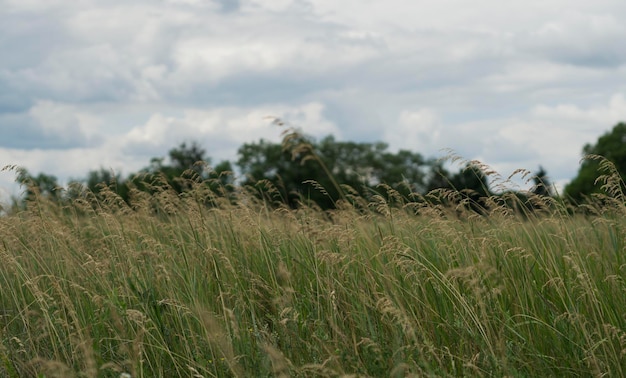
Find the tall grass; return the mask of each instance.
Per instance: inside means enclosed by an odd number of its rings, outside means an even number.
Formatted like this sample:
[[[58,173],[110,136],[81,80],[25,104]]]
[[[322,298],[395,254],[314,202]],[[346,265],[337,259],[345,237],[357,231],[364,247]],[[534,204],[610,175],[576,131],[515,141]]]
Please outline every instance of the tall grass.
[[[494,197],[488,215],[421,202],[394,201],[393,205],[380,196],[357,208],[343,201],[339,209],[328,213],[305,207],[295,211],[270,205],[242,192],[212,208],[204,205],[218,201],[201,184],[182,196],[166,188],[153,195],[136,192],[130,206],[106,190],[100,200],[87,196],[59,206],[39,197],[20,212],[0,218],[0,376],[15,377],[186,377],[493,376],[626,376],[626,225],[624,201],[606,201],[582,215],[572,215],[561,205],[546,202],[543,212],[519,216]]]

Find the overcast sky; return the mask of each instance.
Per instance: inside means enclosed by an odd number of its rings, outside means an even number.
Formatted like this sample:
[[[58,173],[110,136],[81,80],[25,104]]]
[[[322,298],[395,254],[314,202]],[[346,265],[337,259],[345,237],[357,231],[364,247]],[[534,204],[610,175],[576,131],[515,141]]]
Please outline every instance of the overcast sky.
[[[17,164],[34,173],[56,174],[62,184],[101,166],[126,175],[148,165],[150,158],[163,155],[183,141],[197,140],[206,149],[214,164],[224,159],[235,160],[238,146],[262,138],[279,141],[280,130],[268,123],[265,116],[279,116],[317,138],[333,133],[337,139],[363,142],[386,141],[392,150],[406,148],[430,157],[444,157],[448,148],[465,158],[482,160],[506,176],[519,167],[536,171],[541,164],[560,187],[577,173],[583,145],[592,142],[626,117],[626,4],[625,0],[384,0],[0,0],[0,165]],[[14,173],[0,173],[0,198],[15,194]]]

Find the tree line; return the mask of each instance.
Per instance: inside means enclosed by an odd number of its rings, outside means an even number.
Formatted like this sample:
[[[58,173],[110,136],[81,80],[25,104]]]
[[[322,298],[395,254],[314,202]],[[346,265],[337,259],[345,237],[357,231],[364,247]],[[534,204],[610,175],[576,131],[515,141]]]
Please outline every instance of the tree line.
[[[66,188],[60,187],[55,176],[43,173],[32,175],[25,169],[18,169],[17,181],[25,187],[24,197],[14,200],[14,206],[24,206],[38,195],[57,201],[71,200],[88,192],[96,196],[104,192],[116,194],[120,200],[131,204],[133,193],[154,193],[166,189],[181,194],[189,191],[193,185],[202,185],[215,194],[225,197],[243,187],[265,200],[295,208],[304,204],[326,209],[336,208],[341,201],[355,202],[391,193],[407,199],[424,198],[436,198],[431,193],[442,193],[447,189],[459,195],[476,211],[481,211],[486,199],[494,195],[489,185],[488,172],[477,162],[468,162],[456,172],[449,172],[439,160],[425,157],[419,153],[407,150],[390,151],[386,143],[378,142],[374,143],[338,141],[331,135],[318,140],[306,136],[297,130],[290,128],[284,132],[282,142],[278,143],[263,140],[244,144],[237,150],[237,162],[223,161],[211,168],[211,158],[198,142],[185,142],[170,150],[167,157],[153,157],[146,167],[125,177],[104,168],[88,172],[85,178],[70,182]],[[620,122],[612,131],[600,137],[596,144],[583,146],[584,155],[600,155],[612,162],[622,178],[626,172],[626,124]],[[583,161],[577,176],[565,189],[561,196],[577,203],[582,202],[594,193],[602,193],[602,187],[597,180],[600,175],[600,160],[588,159]],[[546,171],[542,167],[531,176],[534,185],[530,192],[515,192],[515,197],[526,203],[531,195],[553,196],[552,187]]]

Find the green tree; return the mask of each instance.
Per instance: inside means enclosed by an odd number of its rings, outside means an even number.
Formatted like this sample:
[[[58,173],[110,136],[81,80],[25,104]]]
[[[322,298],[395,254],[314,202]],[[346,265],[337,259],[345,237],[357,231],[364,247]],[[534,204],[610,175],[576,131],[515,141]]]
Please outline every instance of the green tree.
[[[206,151],[196,142],[189,143],[185,142],[170,150],[168,154],[168,159],[161,157],[152,158],[149,166],[145,168],[138,173],[130,175],[128,181],[130,185],[142,191],[153,192],[164,189],[167,186],[175,190],[176,192],[181,193],[189,189],[191,182],[201,182],[208,178],[205,168],[210,163],[210,159],[206,155]]]
[[[191,170],[201,176],[203,172],[203,168],[202,164],[196,164],[199,163],[210,163],[210,159],[206,155],[206,150],[201,147],[197,142],[192,142],[188,145],[185,141],[180,146],[169,151],[170,165],[162,168],[168,171],[169,176],[174,177],[180,176],[187,170]]]
[[[622,178],[626,177],[626,123],[620,122],[611,131],[602,135],[594,145],[588,144],[584,146],[583,151],[584,156],[591,155],[600,155],[614,163],[617,170]],[[577,175],[564,189],[564,194],[576,203],[580,203],[588,196],[593,193],[597,193],[601,192],[600,184],[596,183],[597,178],[602,174],[599,171],[600,163],[598,159],[586,159],[583,160]]]
[[[130,188],[149,193],[155,193],[169,188],[177,193],[188,193],[194,188],[207,189],[203,192],[198,191],[194,194],[203,196],[197,200],[204,202],[208,206],[217,206],[216,198],[230,196],[234,190],[234,182],[232,164],[227,161],[222,161],[213,168],[209,166],[211,160],[206,154],[206,150],[196,142],[187,143],[186,142],[170,150],[167,158],[161,157],[152,158],[149,166],[137,173],[130,175],[123,188],[126,202],[130,202]]]
[[[303,149],[298,152],[284,149],[281,143],[273,143],[262,139],[258,142],[246,143],[238,149],[238,159],[237,164],[245,178],[241,185],[248,186],[253,186],[268,199],[289,204],[292,208],[296,206],[301,197],[310,199],[324,207],[333,199],[314,189],[312,185],[304,182],[308,180],[314,180],[324,187],[331,186],[325,177],[323,168],[311,160],[306,161]],[[305,140],[300,140],[301,146],[305,145]],[[337,192],[333,192],[334,198],[337,199]]]
[[[484,197],[490,195],[489,187],[487,178],[481,169],[477,166],[470,163],[467,164],[457,172],[453,174],[437,163],[432,165],[427,186],[428,191],[441,188],[452,189],[459,192],[466,191],[472,191]]]
[[[484,212],[485,203],[485,199],[492,194],[489,189],[489,185],[487,177],[481,169],[476,164],[468,163],[456,173],[452,173],[447,170],[439,163],[434,163],[431,168],[427,185],[428,192],[438,189],[450,189],[456,192],[457,201],[465,201],[469,208],[477,212]]]
[[[424,186],[424,168],[427,163],[419,154],[404,150],[394,153],[387,151],[388,145],[381,143],[337,142],[333,136],[327,136],[318,143],[297,132],[288,132],[282,143],[274,143],[264,140],[254,143],[246,143],[238,150],[239,158],[237,164],[246,178],[243,185],[256,185],[266,195],[273,194],[273,198],[295,207],[300,199],[310,200],[325,209],[335,207],[338,199],[347,199],[347,194],[366,198],[377,191],[376,185],[386,184],[398,190],[404,188],[407,195],[409,189],[421,190]],[[267,191],[268,186],[272,191]]]
[[[85,182],[86,188],[94,194],[99,194],[105,187],[117,194],[123,199],[128,202],[128,195],[129,189],[126,182],[119,173],[117,174],[111,169],[100,168],[99,170],[93,170],[88,173]]]
[[[212,169],[209,174],[209,178],[214,179],[222,186],[225,187],[234,185],[234,179],[233,174],[234,170],[230,161],[223,160]]]
[[[17,176],[16,181],[25,188],[24,199],[26,201],[35,199],[39,195],[55,201],[61,200],[62,196],[63,188],[60,187],[55,176],[42,173],[40,173],[36,176],[32,176],[25,168],[19,168],[17,171]]]
[[[547,173],[544,168],[540,166],[538,171],[532,179],[534,184],[532,190],[531,188],[531,193],[541,196],[552,196],[552,185]]]

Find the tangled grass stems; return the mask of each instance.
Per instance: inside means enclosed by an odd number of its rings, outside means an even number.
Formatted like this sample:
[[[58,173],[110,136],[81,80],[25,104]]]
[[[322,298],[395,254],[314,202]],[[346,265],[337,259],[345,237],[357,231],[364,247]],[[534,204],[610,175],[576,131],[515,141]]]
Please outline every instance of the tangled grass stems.
[[[600,196],[593,213],[574,214],[557,200],[534,198],[542,211],[519,214],[512,199],[488,198],[483,215],[455,202],[455,192],[447,191],[428,197],[403,198],[387,186],[387,194],[345,201],[335,210],[326,213],[304,202],[294,211],[270,198],[262,199],[242,189],[226,201],[192,180],[183,196],[166,187],[151,194],[135,192],[130,206],[105,189],[100,197],[86,196],[61,205],[39,197],[20,212],[0,218],[0,288],[0,376],[36,376],[136,377],[149,376],[235,377],[258,376],[483,376],[626,375],[626,321],[622,309],[626,307],[625,221],[623,201]],[[611,178],[605,185],[623,185]],[[345,187],[346,197],[355,194]]]

